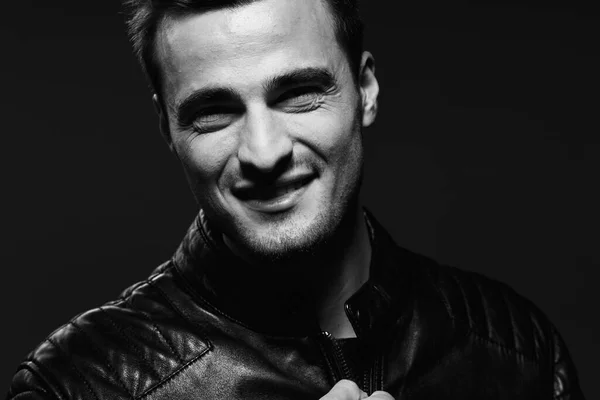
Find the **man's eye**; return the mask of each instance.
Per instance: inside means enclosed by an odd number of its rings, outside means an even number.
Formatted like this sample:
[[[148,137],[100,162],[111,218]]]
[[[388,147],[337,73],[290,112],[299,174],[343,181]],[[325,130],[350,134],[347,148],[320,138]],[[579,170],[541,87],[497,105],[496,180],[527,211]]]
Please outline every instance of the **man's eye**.
[[[312,87],[301,87],[299,88],[295,88],[286,92],[278,98],[277,102],[280,107],[293,112],[305,112],[310,111],[319,107],[322,99],[322,90]]]
[[[231,110],[218,108],[216,109],[208,109],[203,111],[196,116],[192,124],[195,131],[202,133],[212,132],[223,129],[233,122],[235,115]]]

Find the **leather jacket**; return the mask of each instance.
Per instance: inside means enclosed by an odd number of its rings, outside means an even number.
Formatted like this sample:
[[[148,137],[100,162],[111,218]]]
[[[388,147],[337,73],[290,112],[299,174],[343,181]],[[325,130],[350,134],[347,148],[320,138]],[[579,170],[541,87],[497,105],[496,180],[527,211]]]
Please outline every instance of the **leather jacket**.
[[[583,399],[574,367],[563,341],[551,323],[533,304],[503,284],[474,273],[443,265],[399,247],[367,211],[366,215],[373,249],[369,281],[346,302],[345,309],[358,338],[341,341],[320,330],[308,306],[312,300],[291,292],[274,301],[250,285],[256,272],[238,270],[234,279],[231,268],[221,268],[237,261],[214,238],[201,212],[171,260],[157,268],[149,278],[125,290],[119,299],[77,316],[52,334],[26,357],[15,373],[7,399],[229,399],[317,399],[324,395],[338,379],[350,378],[367,392],[386,390],[397,399],[562,399]],[[228,290],[232,281],[241,283]]]

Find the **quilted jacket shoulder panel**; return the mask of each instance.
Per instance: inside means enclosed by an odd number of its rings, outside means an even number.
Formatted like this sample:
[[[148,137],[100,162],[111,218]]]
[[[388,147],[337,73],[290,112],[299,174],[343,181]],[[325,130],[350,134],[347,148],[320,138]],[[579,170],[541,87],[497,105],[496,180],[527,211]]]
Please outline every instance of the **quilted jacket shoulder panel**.
[[[80,382],[79,386],[70,384],[66,398],[106,398],[115,397],[138,398],[158,386],[204,354],[208,349],[208,343],[194,332],[189,322],[173,310],[164,294],[155,288],[154,281],[169,278],[167,269],[124,291],[120,299],[80,314],[50,335],[47,340],[31,352],[28,359],[36,361],[42,368],[65,381],[65,376],[70,376],[69,382]]]
[[[474,272],[466,271],[451,267],[444,266],[435,271],[438,288],[452,317],[467,323],[471,332],[507,350],[517,352],[530,359],[539,361],[542,355],[548,355],[551,344],[548,340],[551,336],[552,326],[542,311],[530,301],[513,290],[508,285]]]

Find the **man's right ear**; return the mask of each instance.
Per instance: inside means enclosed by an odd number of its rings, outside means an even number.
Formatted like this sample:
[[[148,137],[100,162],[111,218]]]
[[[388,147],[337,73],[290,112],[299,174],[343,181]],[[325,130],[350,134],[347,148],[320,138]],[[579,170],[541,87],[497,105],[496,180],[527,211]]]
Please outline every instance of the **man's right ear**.
[[[159,118],[159,129],[161,134],[172,152],[174,152],[173,144],[172,139],[170,132],[168,117],[167,113],[163,105],[164,103],[160,100],[159,95],[155,93],[152,97],[152,101],[156,112]]]

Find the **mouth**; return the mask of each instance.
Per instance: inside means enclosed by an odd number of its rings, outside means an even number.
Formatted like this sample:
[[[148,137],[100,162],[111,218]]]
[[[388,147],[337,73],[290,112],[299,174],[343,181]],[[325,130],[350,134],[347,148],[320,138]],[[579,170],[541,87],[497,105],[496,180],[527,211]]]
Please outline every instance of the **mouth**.
[[[276,213],[285,211],[294,207],[299,201],[313,179],[315,175],[304,175],[291,179],[287,179],[268,185],[249,185],[236,188],[231,192],[247,206],[256,211],[268,213]]]

